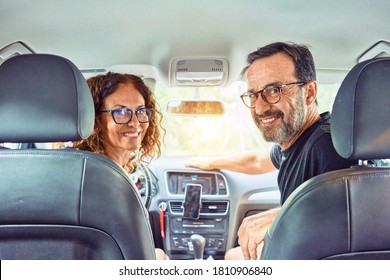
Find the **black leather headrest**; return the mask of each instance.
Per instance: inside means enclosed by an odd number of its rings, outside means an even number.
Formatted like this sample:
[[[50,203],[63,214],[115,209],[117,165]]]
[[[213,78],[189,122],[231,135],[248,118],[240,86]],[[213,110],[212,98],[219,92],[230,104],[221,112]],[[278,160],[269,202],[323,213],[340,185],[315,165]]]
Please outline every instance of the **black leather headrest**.
[[[377,58],[362,62],[353,67],[342,83],[333,105],[331,121],[331,133],[334,146],[337,152],[344,158],[355,160],[362,160],[383,159],[390,158],[390,58]]]
[[[43,54],[27,54],[13,57],[4,62],[0,67],[0,142],[59,142],[80,140],[86,138],[92,133],[94,124],[94,107],[91,94],[85,79],[79,70],[71,61],[59,56]]]

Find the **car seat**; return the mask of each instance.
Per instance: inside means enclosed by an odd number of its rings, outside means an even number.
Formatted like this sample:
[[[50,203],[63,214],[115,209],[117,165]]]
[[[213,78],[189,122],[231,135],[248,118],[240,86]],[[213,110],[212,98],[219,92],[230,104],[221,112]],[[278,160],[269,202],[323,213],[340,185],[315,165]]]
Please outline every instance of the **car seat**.
[[[68,148],[59,150],[29,149],[0,149],[0,259],[60,259],[155,259],[154,245],[147,212],[135,187],[121,167],[107,157],[93,153]],[[87,138],[93,131],[95,113],[91,93],[85,80],[81,73],[71,61],[55,55],[41,54],[27,54],[13,57],[4,62],[0,67],[0,142],[30,143],[75,141]]]

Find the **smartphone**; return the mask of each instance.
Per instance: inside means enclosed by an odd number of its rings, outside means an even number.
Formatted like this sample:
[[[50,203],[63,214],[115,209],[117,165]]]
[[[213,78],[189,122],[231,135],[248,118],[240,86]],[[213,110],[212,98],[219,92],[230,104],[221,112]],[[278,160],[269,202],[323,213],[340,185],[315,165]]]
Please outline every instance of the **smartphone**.
[[[194,220],[199,219],[200,213],[201,203],[202,185],[200,184],[187,184],[185,188],[185,198],[183,204],[183,218],[188,219],[192,219]]]

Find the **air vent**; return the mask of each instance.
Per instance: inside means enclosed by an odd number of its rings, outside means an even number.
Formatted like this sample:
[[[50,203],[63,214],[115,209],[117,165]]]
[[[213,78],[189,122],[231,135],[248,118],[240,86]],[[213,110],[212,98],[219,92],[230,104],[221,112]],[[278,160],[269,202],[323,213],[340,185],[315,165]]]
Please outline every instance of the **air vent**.
[[[170,201],[170,204],[169,202],[171,212],[175,214],[182,214],[183,212],[182,203],[184,202],[180,201]]]
[[[228,202],[207,201],[206,201],[202,201],[202,204],[201,213],[206,214],[223,214],[227,213],[228,206]]]
[[[226,201],[202,201],[201,214],[206,215],[217,215],[226,214],[228,210],[228,202]],[[183,201],[170,201],[169,204],[171,213],[176,214],[182,214],[183,210],[182,205]]]
[[[222,58],[176,58],[171,62],[170,69],[170,81],[172,86],[192,86],[196,87],[203,86],[225,86],[227,81],[228,73],[228,64],[226,59]]]

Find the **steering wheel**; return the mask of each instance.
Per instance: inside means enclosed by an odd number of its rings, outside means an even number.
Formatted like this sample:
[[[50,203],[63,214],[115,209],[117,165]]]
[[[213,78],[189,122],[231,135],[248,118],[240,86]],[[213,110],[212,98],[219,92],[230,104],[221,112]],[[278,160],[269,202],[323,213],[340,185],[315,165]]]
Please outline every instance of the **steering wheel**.
[[[152,177],[149,170],[145,165],[141,163],[136,169],[136,171],[131,174],[130,175],[131,180],[132,180],[137,188],[145,206],[147,207],[149,203],[150,199],[150,196],[152,192],[152,187],[153,183],[152,181]]]

